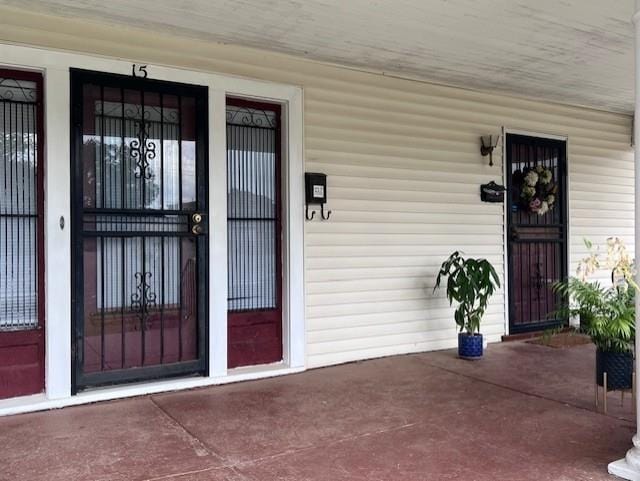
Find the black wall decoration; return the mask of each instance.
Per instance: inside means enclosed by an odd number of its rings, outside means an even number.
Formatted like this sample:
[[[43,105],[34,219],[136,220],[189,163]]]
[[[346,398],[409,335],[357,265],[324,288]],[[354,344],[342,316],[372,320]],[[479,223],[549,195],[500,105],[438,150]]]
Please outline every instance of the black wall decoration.
[[[484,202],[500,203],[504,201],[504,197],[505,187],[497,184],[493,180],[487,184],[483,184],[480,186],[481,200]]]

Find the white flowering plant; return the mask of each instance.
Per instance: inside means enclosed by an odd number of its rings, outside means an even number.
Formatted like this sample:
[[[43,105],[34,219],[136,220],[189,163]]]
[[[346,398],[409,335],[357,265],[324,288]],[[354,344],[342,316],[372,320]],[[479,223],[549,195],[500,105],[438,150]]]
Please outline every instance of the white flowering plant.
[[[578,263],[576,276],[555,285],[554,290],[566,300],[565,306],[556,313],[562,318],[579,316],[582,330],[589,335],[596,346],[603,352],[628,352],[632,351],[635,334],[635,294],[640,290],[635,280],[635,262],[628,252],[622,239],[612,237],[606,240],[606,253],[603,253],[589,241],[585,239],[588,255]],[[603,286],[596,280],[588,280],[599,272],[604,270],[611,273],[612,286],[608,287]]]
[[[551,170],[539,164],[534,167],[524,169],[524,171],[518,173],[516,179],[520,185],[520,198],[523,208],[528,211],[540,215],[544,215],[554,207],[557,197],[558,186],[553,180],[553,174]]]
[[[594,247],[592,242],[587,239],[583,239],[589,255],[579,261],[576,273],[576,277],[581,281],[585,282],[599,270],[605,270],[611,273],[612,284],[616,287],[626,288],[628,286],[640,291],[640,289],[635,280],[636,271],[635,268],[635,260],[631,257],[623,240],[617,237],[611,237],[606,240],[606,254],[601,253],[600,248]]]

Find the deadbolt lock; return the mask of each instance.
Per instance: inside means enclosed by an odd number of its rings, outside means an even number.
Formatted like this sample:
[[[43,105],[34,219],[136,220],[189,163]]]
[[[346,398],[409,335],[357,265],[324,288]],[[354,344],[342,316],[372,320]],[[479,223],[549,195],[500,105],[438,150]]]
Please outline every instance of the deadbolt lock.
[[[191,230],[192,234],[197,235],[201,235],[205,233],[205,226],[203,225],[205,218],[205,214],[199,213],[193,213],[191,216]]]

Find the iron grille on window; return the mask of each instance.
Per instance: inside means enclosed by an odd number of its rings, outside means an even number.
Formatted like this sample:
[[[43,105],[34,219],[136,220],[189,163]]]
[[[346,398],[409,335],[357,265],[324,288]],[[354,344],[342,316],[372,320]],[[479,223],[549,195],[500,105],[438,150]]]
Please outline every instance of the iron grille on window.
[[[38,325],[38,314],[37,303],[38,295],[37,214],[37,196],[38,172],[37,145],[39,141],[37,134],[37,109],[38,93],[36,82],[0,77],[0,285],[0,330],[31,329]]]
[[[277,274],[277,241],[276,236],[278,231],[276,147],[276,113],[269,111],[229,105],[227,109],[227,181],[228,215],[228,311],[238,311],[272,309],[277,306],[278,285]]]

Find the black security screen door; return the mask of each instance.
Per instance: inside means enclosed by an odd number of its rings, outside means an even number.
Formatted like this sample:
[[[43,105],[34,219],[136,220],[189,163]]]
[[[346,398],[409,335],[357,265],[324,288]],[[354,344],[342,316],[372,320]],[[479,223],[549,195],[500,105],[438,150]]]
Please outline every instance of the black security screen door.
[[[74,390],[92,386],[206,372],[207,252],[207,88],[137,78],[74,70],[72,74],[73,190],[73,226]]]
[[[549,328],[563,323],[554,314],[561,306],[563,299],[554,293],[552,287],[559,280],[566,279],[567,271],[566,143],[559,140],[507,134],[506,146],[509,202],[508,206],[509,308],[510,334]]]

